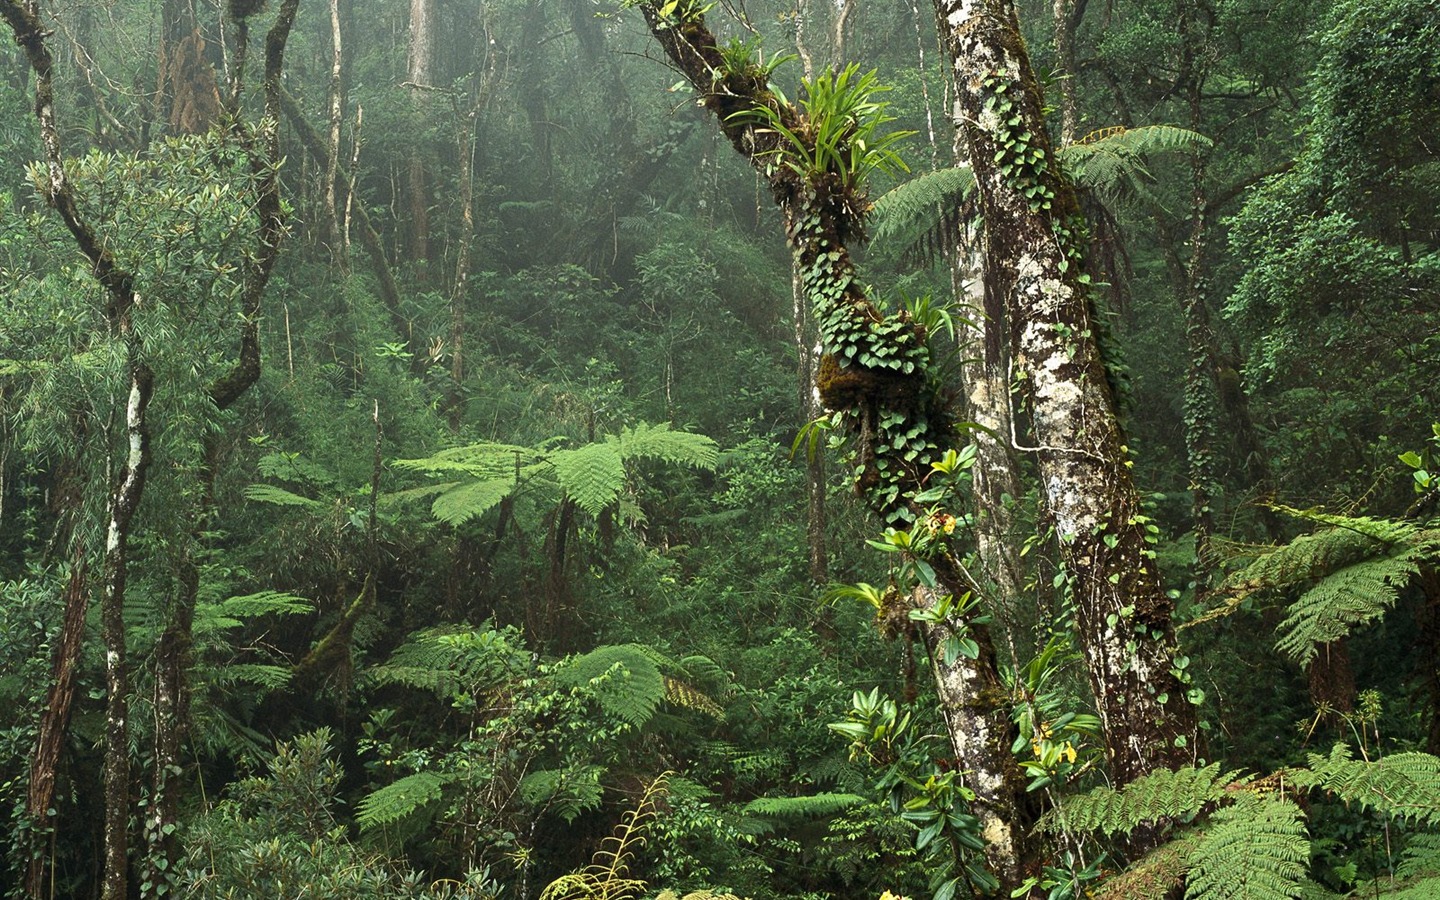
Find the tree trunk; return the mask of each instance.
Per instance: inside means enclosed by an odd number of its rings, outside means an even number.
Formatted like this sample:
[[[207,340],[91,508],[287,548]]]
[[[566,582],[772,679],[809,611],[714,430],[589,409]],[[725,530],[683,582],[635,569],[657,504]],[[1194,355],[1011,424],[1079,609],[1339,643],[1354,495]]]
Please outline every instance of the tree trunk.
[[[436,35],[435,0],[411,0],[410,7],[407,80],[411,91],[411,102],[418,120],[428,113],[429,102],[426,89],[433,86]],[[409,206],[411,217],[411,256],[414,261],[423,262],[430,259],[429,208],[427,181],[423,158],[416,152],[410,155],[408,174]]]
[[[30,762],[26,810],[32,834],[31,854],[27,865],[25,891],[32,900],[40,900],[51,895],[46,878],[46,859],[41,844],[51,826],[57,772],[67,734],[75,688],[75,680],[83,642],[89,598],[85,549],[77,543],[66,588],[61,631],[53,652],[52,672],[45,710],[42,714],[35,747]]]
[[[737,151],[761,174],[781,212],[787,243],[827,354],[819,360],[817,385],[823,404],[835,411],[850,445],[848,455],[857,472],[856,486],[875,510],[891,521],[916,521],[924,511],[915,500],[934,462],[955,445],[956,428],[939,391],[928,382],[928,350],[923,334],[904,315],[886,316],[871,302],[858,282],[847,245],[863,239],[864,194],[829,171],[805,175],[773,160],[786,150],[778,129],[762,126],[752,110],[764,106],[793,135],[807,135],[811,125],[797,108],[779,98],[755,71],[728,69],[697,5],[663,12],[651,2],[640,6],[654,37],[699,95]],[[1026,787],[1009,753],[1015,733],[991,648],[973,659],[935,667],[953,747],[976,795],[975,808],[985,813],[988,864],[1006,892],[1018,886],[1027,828],[1017,815]],[[920,603],[933,603],[948,593],[958,598],[974,589],[943,545],[932,558],[937,586],[920,594]],[[936,625],[926,644],[937,646],[951,629],[969,629],[978,641],[989,638],[971,622],[953,619]],[[899,360],[913,363],[908,372]]]
[[[958,95],[956,114],[974,170],[985,223],[986,306],[1004,306],[1014,364],[1028,403],[1035,446],[1021,448],[1033,454],[1075,602],[1079,634],[1104,731],[1108,759],[1115,781],[1125,783],[1156,769],[1190,763],[1197,719],[1172,668],[1175,646],[1171,602],[1160,583],[1147,526],[1129,470],[1129,460],[1101,356],[1086,278],[1080,277],[1084,224],[1072,187],[1061,176],[1045,129],[1040,92],[1009,0],[935,0],[937,16],[954,63]]]

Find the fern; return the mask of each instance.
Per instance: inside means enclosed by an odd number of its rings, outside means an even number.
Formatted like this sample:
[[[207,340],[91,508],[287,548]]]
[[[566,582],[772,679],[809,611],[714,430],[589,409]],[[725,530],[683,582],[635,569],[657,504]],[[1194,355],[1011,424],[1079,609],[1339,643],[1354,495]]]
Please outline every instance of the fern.
[[[617,440],[621,457],[626,461],[642,459],[649,459],[706,470],[714,470],[718,464],[719,458],[718,446],[715,441],[707,436],[685,432],[672,431],[668,424],[649,425],[641,422],[632,428],[623,429]]]
[[[246,486],[243,491],[243,495],[249,500],[287,507],[300,507],[312,509],[319,509],[324,508],[326,504],[314,499],[300,495],[272,484],[264,483],[259,483]]]
[[[741,811],[746,815],[780,819],[807,818],[828,816],[868,802],[864,797],[852,794],[836,793],[823,793],[814,795],[798,797],[758,798],[747,804]]]
[[[961,224],[970,217],[975,182],[973,170],[968,167],[951,167],[923,174],[900,185],[881,196],[873,206],[872,217],[875,224],[872,242],[876,247],[894,247],[901,259],[930,261],[958,243]]]
[[[1407,879],[1422,877],[1440,876],[1440,834],[1428,833],[1411,834],[1407,839],[1400,863],[1397,867],[1395,873],[1398,878]]]
[[[440,800],[443,788],[453,780],[453,776],[430,772],[418,772],[403,778],[368,795],[360,801],[357,807],[357,819],[363,831],[393,823],[416,814],[429,805]]]
[[[1111,204],[1126,204],[1151,197],[1145,185],[1154,178],[1144,164],[1147,159],[1165,153],[1192,152],[1213,146],[1209,139],[1193,131],[1172,126],[1153,125],[1133,128],[1115,127],[1095,132],[1059,151],[1059,159],[1070,172],[1076,184],[1093,191]]]
[[[1285,513],[1326,527],[1282,546],[1266,551],[1247,566],[1227,578],[1224,590],[1229,596],[1228,609],[1256,592],[1277,591],[1308,585],[1279,626],[1277,649],[1306,668],[1314,658],[1319,646],[1345,637],[1356,627],[1380,618],[1394,605],[1400,591],[1415,577],[1423,563],[1440,558],[1440,531],[1424,530],[1409,522],[1366,517],[1350,517],[1279,507]]]
[[[1293,603],[1277,629],[1282,635],[1276,644],[1277,649],[1303,667],[1308,667],[1315,657],[1319,646],[1344,638],[1353,628],[1381,618],[1395,603],[1401,590],[1420,570],[1412,554],[1403,552],[1395,556],[1366,560],[1346,567],[1327,576]]]
[[[616,501],[625,482],[625,472],[618,446],[613,442],[589,444],[573,450],[563,450],[552,453],[549,458],[561,486],[580,508],[595,516]]]
[[[645,888],[644,881],[628,877],[629,866],[636,851],[644,845],[648,824],[656,815],[659,802],[666,796],[669,772],[657,777],[647,786],[635,808],[626,812],[612,834],[607,837],[584,870],[566,875],[552,882],[541,892],[539,900],[635,900]]]
[[[569,824],[581,813],[598,808],[603,797],[603,789],[600,784],[600,776],[605,772],[604,767],[597,765],[578,765],[563,769],[534,771],[528,774],[521,780],[519,788],[522,799],[533,807],[541,808],[550,807]]]
[[[702,890],[690,892],[682,896],[671,890],[666,890],[657,895],[656,900],[743,900],[734,894]]]
[[[1101,787],[1065,800],[1059,808],[1048,813],[1041,819],[1040,828],[1052,833],[1069,832],[1127,833],[1142,825],[1168,820],[1183,820],[1193,816],[1205,805],[1222,799],[1226,795],[1225,786],[1235,781],[1235,773],[1220,774],[1219,763],[1199,769],[1188,767],[1173,771],[1159,770],[1129,783],[1119,790]]]
[[[603,646],[583,655],[570,658],[555,668],[555,678],[560,684],[575,687],[590,687],[596,690],[597,700],[605,713],[619,718],[636,727],[644,725],[652,716],[666,692],[665,678],[646,648],[633,644]]]
[[[416,632],[401,646],[394,651],[384,665],[372,667],[362,674],[362,684],[369,686],[395,684],[435,691],[445,697],[460,692],[472,693],[496,686],[529,670],[528,656],[515,644],[515,634],[509,630],[475,629],[443,626]]]
[[[1289,801],[1245,795],[1242,801],[1214,813],[1203,838],[1190,856],[1190,869],[1185,896],[1189,900],[1286,900],[1300,895],[1309,856],[1309,846],[1300,809]]]
[[[231,597],[217,603],[198,603],[195,610],[192,632],[197,635],[206,635],[242,626],[245,620],[258,618],[268,615],[291,615],[307,613],[313,611],[313,605],[305,599],[289,593],[274,591],[263,591],[253,594]]]
[[[1413,821],[1432,826],[1440,823],[1440,757],[1418,752],[1396,753],[1372,762],[1354,760],[1348,746],[1337,744],[1327,757],[1311,753],[1308,768],[1293,771],[1290,776],[1297,786],[1322,789],[1330,792],[1346,803],[1352,803],[1394,818]]]
[[[1147,854],[1123,872],[1105,881],[1095,892],[1096,900],[1169,900],[1183,883],[1190,866],[1190,856],[1203,835],[1198,831],[1190,831],[1179,836]]]
[[[436,519],[452,526],[461,524],[482,515],[497,505],[513,492],[515,484],[513,477],[460,483],[444,491],[434,498],[431,510]]]

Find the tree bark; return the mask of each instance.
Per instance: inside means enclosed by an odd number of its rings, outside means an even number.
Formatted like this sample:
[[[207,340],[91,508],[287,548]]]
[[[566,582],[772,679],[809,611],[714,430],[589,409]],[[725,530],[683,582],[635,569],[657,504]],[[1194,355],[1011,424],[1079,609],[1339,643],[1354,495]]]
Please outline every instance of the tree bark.
[[[1075,602],[1078,630],[1103,727],[1111,775],[1122,784],[1158,768],[1171,768],[1191,762],[1196,718],[1171,665],[1175,651],[1171,602],[1160,583],[1116,411],[1097,341],[1098,330],[1081,267],[1084,226],[1073,190],[1059,172],[1045,127],[1040,92],[1009,0],[935,0],[937,18],[953,60],[958,91],[956,117],[974,167],[984,221],[987,307],[1004,305],[1014,366],[1029,407],[1034,446],[1019,448],[1033,454]]]
[[[411,89],[411,102],[419,118],[427,114],[429,103],[425,88],[432,87],[435,52],[435,0],[411,0],[410,6],[407,81]],[[408,171],[409,204],[411,217],[411,255],[415,261],[428,261],[430,257],[429,205],[426,172],[421,154],[411,153]]]

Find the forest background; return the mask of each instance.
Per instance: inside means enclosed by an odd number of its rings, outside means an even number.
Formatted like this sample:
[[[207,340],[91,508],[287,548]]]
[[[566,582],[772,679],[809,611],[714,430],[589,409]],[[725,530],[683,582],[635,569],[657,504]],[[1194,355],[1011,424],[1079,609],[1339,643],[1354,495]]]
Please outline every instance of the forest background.
[[[1440,6],[1433,0],[1208,0],[882,3],[506,0],[0,3],[10,34],[0,94],[0,773],[7,822],[0,888],[13,897],[919,897],[1433,897],[1440,889],[1440,474]]]

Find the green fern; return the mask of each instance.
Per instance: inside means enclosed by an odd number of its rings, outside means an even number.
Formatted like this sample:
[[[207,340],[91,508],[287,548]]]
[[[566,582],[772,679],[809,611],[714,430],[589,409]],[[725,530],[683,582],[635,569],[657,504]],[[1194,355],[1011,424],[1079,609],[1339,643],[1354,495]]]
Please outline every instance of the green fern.
[[[599,779],[606,769],[598,765],[576,765],[563,769],[539,770],[529,773],[521,780],[519,788],[522,799],[533,808],[550,808],[569,824],[581,813],[598,808],[603,798],[603,790]]]
[[[1209,139],[1193,131],[1172,126],[1153,125],[1132,128],[1118,127],[1102,129],[1059,151],[1059,158],[1077,184],[1094,192],[1110,204],[1130,204],[1142,199],[1153,199],[1146,185],[1154,179],[1145,165],[1146,160],[1162,154],[1200,151],[1213,145]]]
[[[871,243],[878,248],[894,247],[901,259],[929,262],[957,244],[961,225],[971,217],[975,182],[973,171],[968,167],[951,167],[923,174],[903,183],[883,195],[873,204],[872,217],[875,224]]]
[[[357,807],[357,820],[363,830],[372,830],[418,814],[441,799],[443,788],[454,780],[452,776],[426,771],[407,776],[368,795],[360,801]]]
[[[1440,834],[1430,833],[1417,833],[1409,836],[1395,873],[1398,878],[1405,879],[1424,877],[1440,877]]]
[[[1276,644],[1278,650],[1303,667],[1308,667],[1315,657],[1320,646],[1343,638],[1356,627],[1381,618],[1395,603],[1401,590],[1420,570],[1412,552],[1402,552],[1397,555],[1362,561],[1330,574],[1295,601],[1277,628],[1282,635]]]
[[[243,491],[243,495],[249,500],[287,507],[301,507],[311,509],[321,509],[327,505],[314,499],[300,495],[272,484],[264,483],[258,483],[246,486]]]
[[[1221,774],[1217,763],[1199,769],[1187,767],[1173,771],[1159,770],[1134,781],[1117,790],[1104,786],[1064,800],[1059,808],[1047,813],[1040,822],[1040,828],[1051,833],[1070,832],[1127,833],[1142,825],[1168,820],[1187,820],[1207,805],[1226,797],[1225,787],[1236,780],[1236,773]]]
[[[1095,891],[1095,900],[1170,900],[1183,883],[1190,866],[1190,856],[1203,835],[1198,830],[1183,833],[1147,854],[1124,871],[1102,883]]]
[[[1349,747],[1337,743],[1328,756],[1310,755],[1308,768],[1291,771],[1290,777],[1296,786],[1322,789],[1332,793],[1343,801],[1395,818],[1433,826],[1440,823],[1440,757],[1418,752],[1396,753],[1372,762],[1353,759]]]
[[[501,503],[514,490],[516,483],[512,477],[489,480],[459,483],[440,493],[432,503],[431,510],[436,519],[452,526],[461,524],[482,515]]]
[[[796,797],[762,797],[748,803],[742,810],[745,815],[779,819],[810,818],[828,816],[868,802],[866,798],[858,795],[841,793],[823,793],[808,796]]]
[[[626,461],[649,459],[711,471],[718,465],[719,457],[718,446],[715,441],[707,436],[685,432],[672,431],[668,424],[649,425],[640,423],[631,428],[624,428],[618,438],[619,451],[622,458]]]
[[[1246,794],[1236,803],[1213,814],[1203,837],[1189,858],[1190,867],[1185,896],[1189,900],[1286,900],[1300,895],[1309,857],[1309,846],[1301,810],[1289,801]]]
[[[597,699],[603,711],[636,727],[644,725],[652,716],[666,693],[665,679],[648,648],[633,644],[603,646],[585,654],[568,659],[557,666],[553,674],[560,684],[572,687],[589,687],[595,689]]]
[[[704,890],[690,892],[682,896],[671,890],[666,890],[657,895],[653,900],[743,900],[734,894]]]
[[[592,515],[597,515],[616,501],[625,483],[625,472],[618,446],[610,442],[589,444],[573,450],[556,451],[550,455],[549,460],[562,487],[578,506]]]
[[[528,657],[519,646],[516,634],[511,630],[477,629],[453,626],[442,626],[413,633],[407,641],[393,652],[385,664],[367,669],[361,676],[361,685],[371,687],[394,684],[434,691],[445,697],[459,693],[473,693],[497,686],[529,670]]]

